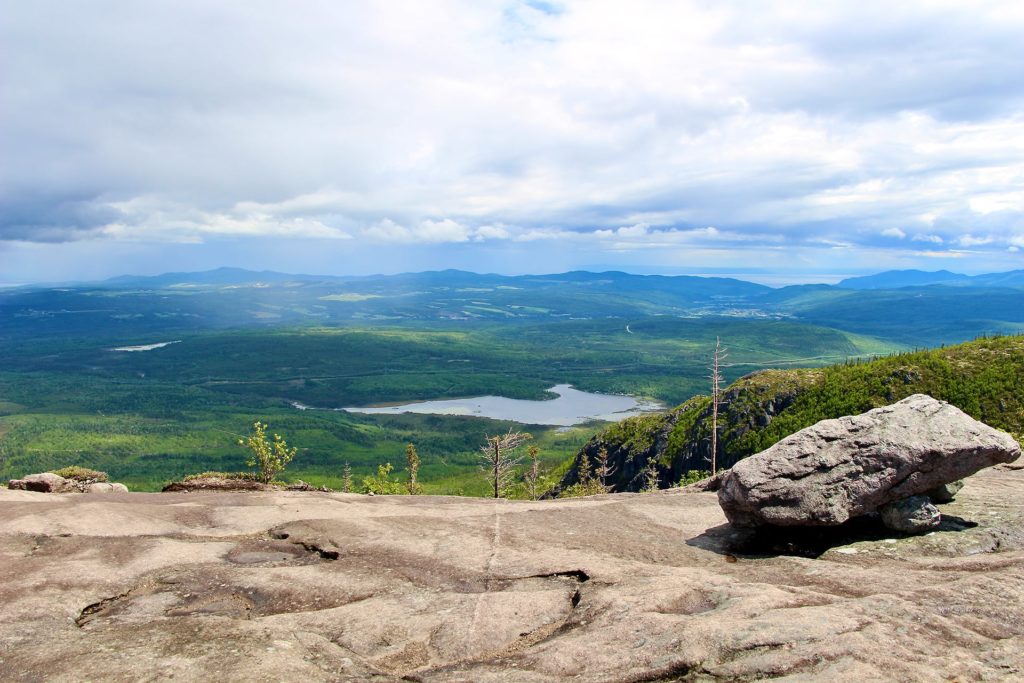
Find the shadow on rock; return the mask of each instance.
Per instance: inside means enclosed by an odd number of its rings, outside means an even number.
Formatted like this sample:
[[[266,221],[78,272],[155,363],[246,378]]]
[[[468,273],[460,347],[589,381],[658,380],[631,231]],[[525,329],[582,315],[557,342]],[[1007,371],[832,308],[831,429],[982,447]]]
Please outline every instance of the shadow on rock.
[[[725,524],[710,528],[698,536],[686,540],[686,544],[725,556],[727,560],[736,556],[759,557],[793,556],[809,558],[816,558],[833,548],[840,547],[862,541],[876,541],[895,538],[906,538],[912,535],[895,532],[885,527],[877,515],[868,515],[850,520],[841,525],[822,527],[791,527],[765,526],[754,529],[738,528]],[[943,514],[937,531],[958,532],[977,527],[977,523],[955,516]]]

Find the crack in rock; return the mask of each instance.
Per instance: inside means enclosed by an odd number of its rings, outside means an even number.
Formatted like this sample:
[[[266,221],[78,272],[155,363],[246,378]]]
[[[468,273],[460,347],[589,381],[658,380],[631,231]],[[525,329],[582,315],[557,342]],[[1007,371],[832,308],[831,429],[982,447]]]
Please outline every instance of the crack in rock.
[[[117,595],[102,599],[83,608],[74,623],[77,627],[81,628],[96,618],[107,612],[112,608],[142,590],[151,587],[151,582],[146,582]]]

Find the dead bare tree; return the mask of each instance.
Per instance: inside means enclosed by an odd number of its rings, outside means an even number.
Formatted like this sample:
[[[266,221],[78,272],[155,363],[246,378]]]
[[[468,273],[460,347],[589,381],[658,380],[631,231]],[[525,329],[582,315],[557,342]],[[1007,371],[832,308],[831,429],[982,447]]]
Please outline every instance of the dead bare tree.
[[[643,492],[653,492],[659,490],[659,479],[656,462],[653,459],[648,461],[647,465],[642,472],[644,476],[644,484],[641,490]]]
[[[721,371],[724,361],[728,356],[728,350],[721,347],[720,338],[716,337],[716,345],[712,360],[710,380],[712,384],[712,421],[710,461],[712,477],[716,474],[717,466],[718,417],[719,407],[721,403],[720,398],[721,385],[724,380]]]
[[[615,465],[609,462],[609,455],[606,447],[602,446],[599,450],[596,457],[597,466],[594,471],[600,482],[601,486],[607,490],[607,478],[613,474],[616,469]]]
[[[487,443],[481,447],[482,455],[482,467],[493,487],[493,498],[500,498],[502,493],[508,484],[514,469],[519,463],[522,456],[516,453],[517,449],[524,443],[532,438],[532,434],[521,432],[516,432],[510,429],[507,434],[487,438]]]
[[[539,449],[534,445],[530,445],[527,450],[527,454],[529,459],[529,464],[526,471],[523,475],[523,479],[525,483],[531,500],[537,500],[538,496],[538,484],[541,478],[541,474],[539,458]]]

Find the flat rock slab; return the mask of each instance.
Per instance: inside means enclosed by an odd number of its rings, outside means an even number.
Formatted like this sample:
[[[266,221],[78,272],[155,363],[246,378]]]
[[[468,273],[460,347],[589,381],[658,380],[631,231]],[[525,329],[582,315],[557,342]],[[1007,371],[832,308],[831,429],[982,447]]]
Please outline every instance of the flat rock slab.
[[[875,511],[886,505],[956,481],[990,466],[1015,461],[1021,454],[1020,446],[1011,436],[971,418],[956,407],[920,394],[860,415],[822,421],[784,439],[764,451],[743,460],[723,475],[718,493],[719,501],[730,522],[737,527],[778,526],[834,526]]]
[[[518,502],[423,496],[368,496],[295,492],[212,492],[62,496],[0,489],[0,680],[400,681],[567,681],[746,680],[792,676],[791,680],[868,681],[1014,680],[1024,673],[1024,472],[990,469],[973,476],[944,514],[977,522],[973,528],[889,541],[862,541],[829,550],[817,559],[740,552],[714,494],[679,490],[560,501]]]

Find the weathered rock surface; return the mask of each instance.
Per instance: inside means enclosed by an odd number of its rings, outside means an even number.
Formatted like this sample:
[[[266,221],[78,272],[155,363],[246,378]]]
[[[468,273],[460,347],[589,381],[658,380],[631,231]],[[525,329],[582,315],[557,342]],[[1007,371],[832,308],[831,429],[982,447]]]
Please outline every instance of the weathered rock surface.
[[[1024,677],[1024,471],[999,468],[980,472],[947,508],[942,528],[928,536],[857,542],[833,548],[816,559],[740,551],[713,494],[678,490],[537,503],[417,496],[366,496],[277,491],[58,496],[0,489],[0,680],[129,680],[494,681],[728,681],[779,678],[796,681],[1003,681]]]
[[[889,529],[905,533],[916,534],[934,530],[940,526],[941,514],[927,495],[915,495],[887,504],[880,509],[880,518],[884,525]]]
[[[768,524],[783,526],[831,526],[876,511],[886,504],[919,494],[970,475],[986,467],[1016,460],[1021,454],[1020,446],[1011,436],[979,422],[949,404],[918,393],[897,403],[859,415],[821,421],[736,464],[722,479],[717,496],[726,515],[734,526],[753,527]]]
[[[67,491],[76,490],[72,483],[63,477],[52,473],[47,472],[27,475],[21,479],[10,480],[8,484],[8,489],[32,491],[47,493],[58,493]]]

